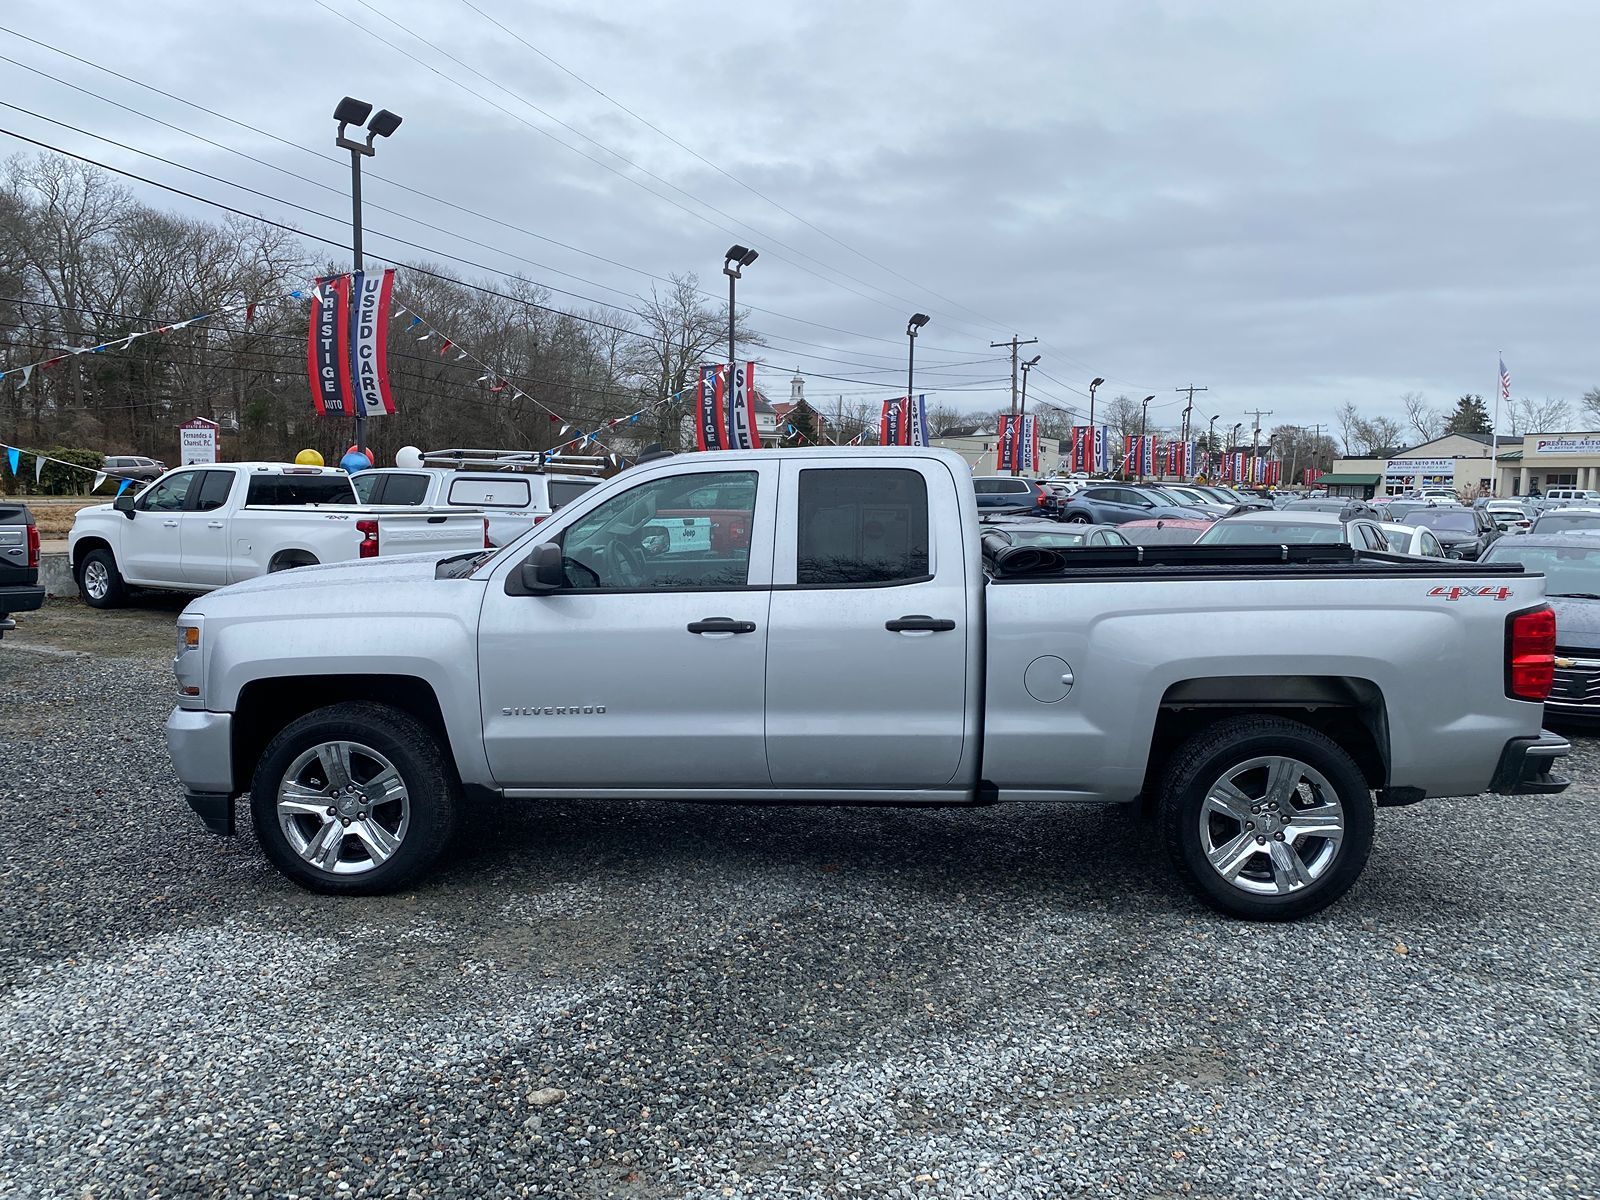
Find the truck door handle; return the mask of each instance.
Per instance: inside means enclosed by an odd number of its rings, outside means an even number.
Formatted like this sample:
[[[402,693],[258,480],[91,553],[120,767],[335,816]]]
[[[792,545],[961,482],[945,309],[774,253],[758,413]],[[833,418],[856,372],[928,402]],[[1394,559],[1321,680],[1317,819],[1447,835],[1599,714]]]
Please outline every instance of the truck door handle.
[[[169,520],[163,521],[163,526],[167,528],[176,528],[178,525],[178,521],[174,519],[175,520]]]
[[[687,624],[687,631],[696,634],[737,634],[752,633],[756,631],[756,625],[753,621],[737,620],[727,617],[710,617]]]
[[[213,521],[208,523],[207,527],[213,529],[220,529],[224,527],[224,523],[220,521]]]
[[[910,632],[914,631],[937,632],[953,631],[956,627],[956,623],[953,619],[943,618],[935,618],[924,615],[909,615],[887,621],[885,627],[890,632]]]

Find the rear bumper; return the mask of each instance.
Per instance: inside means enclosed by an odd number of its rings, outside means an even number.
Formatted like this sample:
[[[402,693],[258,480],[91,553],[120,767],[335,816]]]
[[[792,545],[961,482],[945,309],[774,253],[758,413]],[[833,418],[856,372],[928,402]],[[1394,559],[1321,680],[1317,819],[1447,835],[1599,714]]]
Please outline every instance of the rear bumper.
[[[0,616],[11,613],[33,611],[42,607],[45,599],[45,589],[41,586],[28,584],[0,586]]]
[[[1552,769],[1556,760],[1571,753],[1571,745],[1566,739],[1545,730],[1536,736],[1515,738],[1506,743],[1489,790],[1501,794],[1550,794],[1562,792],[1570,785],[1570,780],[1553,774]]]

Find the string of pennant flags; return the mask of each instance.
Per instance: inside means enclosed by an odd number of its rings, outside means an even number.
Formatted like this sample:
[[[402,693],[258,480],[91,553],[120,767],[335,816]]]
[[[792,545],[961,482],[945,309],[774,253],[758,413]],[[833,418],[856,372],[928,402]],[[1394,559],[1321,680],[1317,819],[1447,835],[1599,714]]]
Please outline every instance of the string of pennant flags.
[[[108,472],[59,459],[32,450],[0,443],[0,449],[4,449],[11,476],[19,477],[22,458],[26,455],[34,459],[35,485],[39,483],[47,463],[94,475],[94,480],[89,491],[98,490],[110,476]],[[134,481],[119,477],[117,495],[121,495]]]

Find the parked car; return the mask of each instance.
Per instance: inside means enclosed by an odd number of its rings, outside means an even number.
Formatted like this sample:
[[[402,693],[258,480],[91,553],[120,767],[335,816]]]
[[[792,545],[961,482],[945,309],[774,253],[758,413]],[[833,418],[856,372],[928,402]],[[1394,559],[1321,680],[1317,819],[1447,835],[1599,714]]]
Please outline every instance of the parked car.
[[[301,886],[331,893],[389,893],[420,878],[450,842],[463,793],[525,799],[692,797],[699,800],[903,803],[1153,801],[1175,868],[1206,903],[1241,918],[1288,919],[1316,911],[1342,895],[1361,873],[1373,840],[1376,807],[1434,796],[1562,791],[1551,765],[1571,747],[1540,728],[1555,646],[1542,577],[1508,567],[1384,560],[1375,565],[1330,547],[1310,566],[1272,550],[1122,547],[1058,553],[1126,557],[1117,567],[1056,565],[1043,574],[985,573],[971,538],[979,517],[967,464],[951,451],[887,447],[683,455],[637,466],[587,493],[508,548],[317,569],[315,587],[288,575],[259,577],[194,602],[178,620],[178,705],[167,722],[168,749],[189,803],[212,830],[232,831],[234,796],[248,792],[255,833],[271,862]],[[702,489],[744,492],[753,550],[712,548],[662,568],[640,548],[643,523]],[[1449,663],[1451,687],[1438,687],[1438,663]]]
[[[363,471],[351,478],[360,503],[390,506],[455,507],[478,510],[488,515],[490,543],[499,547],[515,539],[600,482],[592,476],[546,471],[523,455],[508,459],[504,470],[426,465],[420,468],[380,468]]]
[[[1313,511],[1280,510],[1269,512],[1245,512],[1219,520],[1197,540],[1196,545],[1265,545],[1345,543],[1364,551],[1389,552],[1390,545],[1378,522],[1363,516]]]
[[[1437,506],[1434,501],[1408,498],[1390,498],[1382,500],[1375,500],[1370,504],[1381,520],[1400,522],[1409,514],[1418,510]]]
[[[40,560],[40,536],[31,511],[22,502],[0,498],[0,637],[16,627],[11,614],[36,610],[43,606],[45,591],[38,583]]]
[[[109,478],[120,480],[124,479],[136,482],[151,482],[167,472],[168,468],[163,462],[148,457],[127,455],[128,456],[108,456],[104,458],[102,468]]]
[[[205,592],[257,576],[296,567],[436,550],[482,549],[487,541],[487,520],[480,511],[369,507],[358,505],[348,474],[338,469],[267,463],[236,463],[179,469],[136,493],[128,489],[113,502],[84,508],[76,514],[69,537],[69,558],[82,596],[91,607],[110,608],[125,602],[128,585],[183,592]]]
[[[1202,494],[1210,495],[1220,502],[1226,504],[1264,510],[1272,508],[1271,502],[1220,485],[1195,485]]]
[[[1528,533],[1547,534],[1567,532],[1578,530],[1600,529],[1600,507],[1585,507],[1570,506],[1546,510],[1529,524]]]
[[[1097,483],[1083,489],[1068,500],[1061,511],[1062,519],[1069,522],[1118,525],[1125,521],[1159,517],[1209,520],[1210,513],[1174,503],[1153,489],[1122,483]]]
[[[981,476],[972,479],[979,509],[1011,511],[1022,515],[1055,516],[1060,509],[1046,487],[1031,479],[1019,476]]]
[[[1160,484],[1155,490],[1175,504],[1184,507],[1191,508],[1218,517],[1233,511],[1239,506],[1229,504],[1206,494],[1193,486],[1178,484]]]
[[[1480,562],[1487,564],[1515,563],[1544,575],[1547,601],[1554,612],[1556,632],[1552,690],[1546,702],[1547,718],[1600,723],[1600,539],[1585,533],[1534,533],[1500,540],[1487,550]]]
[[[1543,494],[1541,498],[1548,503],[1565,503],[1574,501],[1585,502],[1600,502],[1600,491],[1591,490],[1568,486],[1556,486],[1548,488]]]
[[[1486,548],[1502,535],[1494,520],[1484,510],[1462,506],[1437,506],[1414,511],[1402,519],[1403,523],[1425,526],[1433,530],[1443,546],[1448,557],[1470,560],[1476,560]]]
[[[1446,558],[1447,554],[1435,534],[1428,527],[1385,521],[1378,525],[1387,539],[1390,551],[1415,557]]]
[[[1118,527],[1107,525],[1066,524],[1043,518],[991,518],[981,518],[980,527],[985,540],[992,533],[1010,545],[1029,545],[1052,549],[1091,547],[1124,546],[1131,544],[1119,531]]]
[[[1318,512],[1339,514],[1345,520],[1363,517],[1375,521],[1379,519],[1379,511],[1368,502],[1346,497],[1325,497],[1293,501],[1279,511],[1298,512]]]
[[[1425,487],[1412,492],[1412,498],[1416,499],[1433,501],[1438,504],[1451,505],[1459,503],[1459,498],[1454,489],[1441,487]]]
[[[1208,520],[1192,520],[1173,518],[1161,518],[1130,521],[1116,527],[1127,541],[1136,545],[1184,545],[1191,544],[1214,523]]]

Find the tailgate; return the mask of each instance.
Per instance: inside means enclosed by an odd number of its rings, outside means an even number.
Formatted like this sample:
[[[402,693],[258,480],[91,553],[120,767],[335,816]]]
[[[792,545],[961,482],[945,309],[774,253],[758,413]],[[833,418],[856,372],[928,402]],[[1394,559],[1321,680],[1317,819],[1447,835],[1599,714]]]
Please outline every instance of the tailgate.
[[[366,511],[379,521],[379,555],[384,557],[433,552],[447,553],[485,548],[485,513],[457,508],[375,507]]]
[[[29,535],[32,519],[26,508],[16,503],[0,501],[0,587],[31,585],[37,584],[38,569],[30,565]]]

